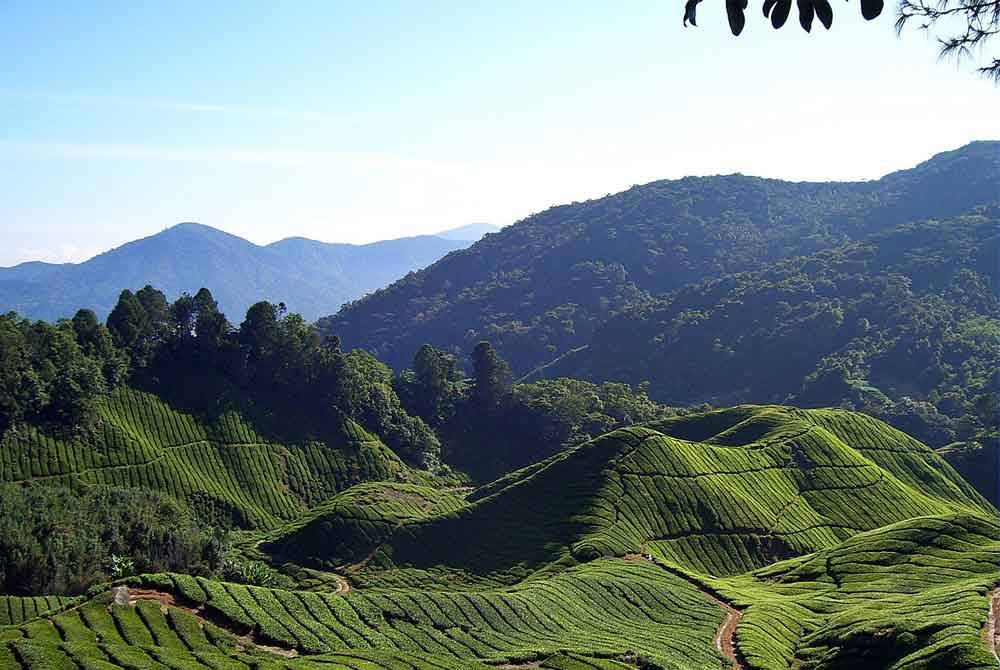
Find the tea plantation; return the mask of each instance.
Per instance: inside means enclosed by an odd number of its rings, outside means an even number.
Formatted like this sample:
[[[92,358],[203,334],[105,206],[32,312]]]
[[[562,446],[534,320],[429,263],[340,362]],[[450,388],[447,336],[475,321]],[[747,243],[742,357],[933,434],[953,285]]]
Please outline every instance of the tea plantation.
[[[335,454],[355,461],[320,461],[309,448],[268,445],[235,416],[203,428],[138,393],[117,395],[107,412],[116,418],[103,439],[108,450],[83,459],[75,442],[20,435],[25,453],[53,454],[30,477],[154,476],[148,481],[181,493],[205,486],[256,520],[259,530],[247,536],[244,549],[296,576],[304,567],[337,579],[272,589],[174,573],[147,574],[121,581],[128,592],[97,589],[81,599],[7,598],[0,602],[0,669],[141,669],[423,670],[547,668],[551,670],[892,669],[996,669],[996,623],[990,597],[1000,583],[1000,527],[996,510],[929,448],[876,420],[844,411],[748,406],[684,416],[612,432],[470,492],[424,482],[385,481],[407,472],[378,443],[355,430]],[[214,455],[242,448],[277,466],[254,479],[229,460],[214,478],[199,461],[184,460],[193,442]],[[324,472],[349,473],[321,489]]]
[[[347,419],[329,442],[311,442],[303,444],[278,444],[265,439],[238,413],[230,410],[208,420],[173,408],[155,396],[123,387],[115,391],[101,407],[101,419],[95,430],[62,436],[28,425],[6,433],[0,446],[0,483],[47,482],[65,485],[69,480],[159,490],[198,506],[212,506],[233,517],[237,526],[267,529],[305,513],[310,507],[355,484],[367,481],[421,476],[405,466],[393,452],[353,422]]]

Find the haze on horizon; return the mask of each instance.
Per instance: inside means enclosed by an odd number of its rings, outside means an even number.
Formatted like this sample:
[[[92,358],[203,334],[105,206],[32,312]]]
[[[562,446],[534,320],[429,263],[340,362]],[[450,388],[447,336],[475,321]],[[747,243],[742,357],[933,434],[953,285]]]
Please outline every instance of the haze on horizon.
[[[0,206],[0,267],[28,260],[76,261],[183,221],[197,221],[263,244],[290,236],[355,243],[430,233],[479,221],[503,226],[551,205],[595,197],[657,179],[736,172],[797,180],[872,179],[976,139],[1000,139],[1000,89],[973,74],[969,65],[938,61],[936,44],[913,31],[895,38],[890,8],[876,22],[863,23],[855,2],[837,4],[834,29],[806,35],[795,24],[775,33],[753,10],[742,38],[731,37],[720,3],[704,3],[697,30],[681,28],[680,3],[593,1],[538,5],[521,0],[480,8],[443,2],[301,3],[278,9],[263,2],[249,2],[236,13],[187,1],[149,8],[117,2],[55,8],[17,0],[0,6],[0,58],[9,65],[0,72],[0,175],[6,187]]]

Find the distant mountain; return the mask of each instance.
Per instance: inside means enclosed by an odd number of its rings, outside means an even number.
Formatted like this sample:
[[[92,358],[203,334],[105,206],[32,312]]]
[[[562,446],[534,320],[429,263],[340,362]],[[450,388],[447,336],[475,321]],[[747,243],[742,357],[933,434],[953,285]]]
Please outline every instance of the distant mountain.
[[[435,236],[445,239],[466,241],[473,242],[477,241],[487,234],[498,232],[502,228],[491,224],[479,223],[475,223],[436,233]]]
[[[320,321],[325,332],[339,334],[348,347],[364,347],[395,368],[407,366],[418,347],[425,343],[466,355],[479,339],[490,339],[518,376],[589,342],[598,329],[615,315],[692,283],[758,268],[767,263],[839,247],[907,222],[963,214],[997,201],[1000,178],[1000,142],[979,142],[941,154],[918,166],[866,183],[797,183],[737,175],[658,181],[599,199],[554,207],[487,236],[479,242],[342,309],[338,314]]]
[[[134,241],[78,264],[25,263],[9,268],[0,268],[0,312],[13,310],[28,318],[49,320],[72,316],[79,307],[91,308],[102,318],[112,309],[121,290],[152,284],[173,298],[185,291],[193,293],[203,286],[210,288],[224,311],[237,322],[250,304],[265,299],[283,303],[310,321],[435,261],[450,252],[468,246],[476,232],[468,227],[442,232],[455,238],[427,235],[357,245],[324,243],[302,238],[288,238],[263,247],[211,227],[186,222],[149,237]]]

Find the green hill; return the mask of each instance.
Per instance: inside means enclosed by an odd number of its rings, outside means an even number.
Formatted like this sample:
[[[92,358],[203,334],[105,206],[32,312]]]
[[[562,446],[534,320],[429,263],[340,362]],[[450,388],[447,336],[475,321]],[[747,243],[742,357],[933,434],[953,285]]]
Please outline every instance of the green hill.
[[[994,513],[993,508],[929,448],[872,418],[842,411],[746,406],[618,430],[506,477],[471,494],[467,505],[432,517],[404,519],[387,538],[365,543],[365,538],[355,537],[354,557],[372,554],[353,578],[361,585],[402,585],[515,582],[547,566],[549,571],[600,557],[646,552],[692,571],[717,575],[738,574],[783,559],[833,546],[855,534],[914,517],[955,513]],[[343,522],[335,510],[326,521],[295,528],[276,542],[285,558],[307,563],[313,554],[296,555],[293,548],[343,542]]]
[[[863,183],[794,183],[736,175],[653,182],[596,200],[559,206],[530,217],[344,308],[337,315],[320,321],[325,333],[340,335],[347,346],[365,348],[396,369],[405,367],[420,346],[427,343],[448,351],[469,352],[480,339],[490,339],[519,376],[591,340],[594,332],[616,312],[697,281],[755,269],[766,263],[838,247],[907,222],[960,215],[996,201],[1000,167],[996,142],[980,142],[936,156],[915,168]]]
[[[69,486],[75,482],[144,488],[163,492],[187,502],[210,518],[221,515],[239,527],[270,528],[301,515],[311,507],[360,482],[417,476],[376,438],[348,419],[325,442],[311,441],[298,444],[278,444],[260,435],[252,422],[233,409],[210,418],[180,411],[153,395],[122,387],[101,404],[95,429],[57,434],[29,424],[6,432],[0,445],[0,483],[40,483]]]

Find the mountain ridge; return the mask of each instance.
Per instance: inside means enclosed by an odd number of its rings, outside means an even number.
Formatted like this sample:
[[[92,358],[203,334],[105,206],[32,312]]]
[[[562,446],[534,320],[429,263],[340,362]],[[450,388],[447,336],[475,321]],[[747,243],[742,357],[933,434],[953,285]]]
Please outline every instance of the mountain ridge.
[[[293,236],[263,246],[207,225],[187,221],[110,249],[82,262],[57,264],[31,261],[0,269],[0,311],[14,310],[30,318],[51,320],[70,316],[81,307],[91,308],[102,317],[111,311],[120,290],[154,284],[173,297],[185,291],[192,294],[204,286],[212,289],[224,310],[236,320],[251,304],[262,298],[284,303],[311,320],[351,299],[359,297],[470,243],[466,240],[422,235],[363,244],[329,243]]]
[[[479,339],[490,339],[518,376],[585,342],[612,313],[708,277],[744,271],[764,262],[811,253],[856,240],[907,221],[963,213],[997,200],[996,184],[1000,179],[1000,142],[981,142],[939,154],[917,166],[866,182],[791,182],[738,175],[653,181],[604,198],[555,206],[516,223],[455,254],[345,307],[320,321],[323,332],[340,336],[347,346],[368,349],[395,369],[403,368],[424,342],[455,353],[466,354]]]

